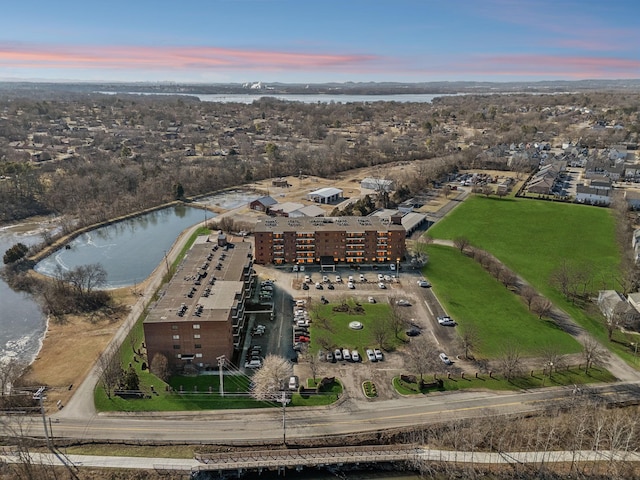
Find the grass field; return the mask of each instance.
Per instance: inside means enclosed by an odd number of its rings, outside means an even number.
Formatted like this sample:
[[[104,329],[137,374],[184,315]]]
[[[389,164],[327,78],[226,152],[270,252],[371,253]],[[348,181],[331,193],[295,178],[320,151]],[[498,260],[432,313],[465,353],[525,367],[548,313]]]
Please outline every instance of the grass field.
[[[463,330],[472,326],[481,338],[478,347],[474,349],[474,355],[486,358],[495,358],[500,356],[505,345],[510,342],[518,346],[524,355],[534,356],[543,347],[553,343],[562,353],[578,353],[581,349],[580,344],[569,335],[560,330],[551,322],[539,319],[536,315],[532,314],[518,296],[506,288],[481,267],[477,262],[453,248],[439,245],[429,245],[428,250],[430,261],[424,269],[424,275],[432,281],[434,292],[447,311],[459,324],[456,328]]]
[[[340,348],[357,349],[362,357],[367,348],[382,348],[388,351],[394,350],[406,340],[404,332],[400,332],[400,338],[396,337],[391,326],[388,326],[387,340],[383,346],[378,345],[373,333],[372,325],[376,320],[388,318],[390,313],[390,305],[383,303],[370,304],[366,303],[361,304],[365,313],[359,314],[333,311],[333,307],[337,307],[338,303],[331,303],[324,305],[319,305],[314,313],[313,321],[310,329],[311,335],[314,340],[311,345],[311,352],[316,353],[323,343],[329,345],[331,349]],[[363,325],[362,330],[354,330],[348,327],[351,321],[360,321]],[[355,301],[351,299],[347,302],[351,307],[355,306]],[[322,322],[319,318],[327,319],[327,322]]]
[[[607,370],[598,368],[591,368],[587,374],[576,367],[554,372],[550,376],[538,370],[515,378],[509,381],[498,375],[491,376],[484,374],[476,378],[472,376],[452,378],[443,378],[443,388],[435,387],[427,388],[420,390],[418,383],[408,383],[403,381],[398,377],[393,378],[393,386],[399,394],[408,395],[424,394],[439,391],[454,391],[466,389],[517,390],[555,386],[582,385],[593,383],[611,382],[616,379]],[[433,378],[425,378],[426,383]]]
[[[590,206],[524,199],[503,199],[474,196],[469,198],[445,218],[428,231],[433,238],[452,239],[461,236],[467,237],[472,245],[489,251],[524,278],[611,349],[632,363],[632,353],[621,333],[616,333],[616,343],[607,342],[607,334],[602,317],[598,314],[588,314],[581,308],[567,301],[550,281],[551,274],[565,259],[570,265],[580,266],[592,272],[594,292],[614,287],[621,261],[614,237],[614,219],[609,210]]]

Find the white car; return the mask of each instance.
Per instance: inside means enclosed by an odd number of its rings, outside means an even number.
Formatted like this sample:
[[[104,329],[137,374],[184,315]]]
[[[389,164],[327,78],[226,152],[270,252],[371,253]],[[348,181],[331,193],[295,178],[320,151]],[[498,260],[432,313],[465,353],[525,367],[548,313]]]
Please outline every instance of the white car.
[[[360,274],[359,278],[360,282],[366,282],[366,278],[365,278],[364,274]]]
[[[380,282],[379,281],[378,286],[381,289],[386,289],[386,285],[384,283]]]
[[[408,300],[404,299],[401,299],[396,302],[396,304],[399,306],[411,306],[411,304]]]
[[[340,275],[336,275],[335,278],[336,283],[341,283],[342,281],[341,277]]]
[[[348,286],[349,289],[355,289],[355,284],[352,282],[348,282],[347,286]]]
[[[311,279],[312,278],[308,275],[305,275],[304,280],[305,283],[310,283]]]
[[[298,377],[294,375],[295,376],[290,376],[288,386],[289,390],[293,391],[298,390],[299,386],[299,382]]]
[[[396,269],[396,265],[394,264],[390,264],[390,270],[395,271]]]
[[[351,355],[349,350],[345,348],[345,349],[342,350],[342,356],[345,361],[350,361],[351,359]]]
[[[360,356],[358,351],[356,350],[352,350],[351,353],[351,358],[353,362],[359,362],[360,360]]]
[[[419,287],[427,288],[431,286],[431,285],[428,281],[424,280],[418,280],[417,283]]]
[[[451,365],[452,362],[451,361],[445,353],[440,353],[439,356],[440,360],[447,365]]]
[[[373,349],[366,349],[366,353],[367,359],[371,362],[376,362],[377,360],[374,352]]]
[[[336,361],[342,361],[343,359],[342,355],[342,351],[339,349],[335,349],[335,350],[333,355]]]
[[[439,316],[437,319],[439,324],[445,326],[455,326],[455,321],[454,321],[448,316]]]
[[[354,277],[350,275],[348,278],[348,282],[353,283],[354,281]]]
[[[372,296],[369,296],[368,298],[368,302],[372,304],[375,304],[376,303],[376,299]]]
[[[374,350],[374,354],[377,361],[382,361],[383,359],[383,354],[381,350],[377,348],[375,349]]]
[[[329,281],[329,277],[325,275],[322,278],[323,283],[328,283]]]
[[[384,280],[384,278],[383,274],[378,274],[378,281],[380,281],[380,282]]]
[[[262,365],[262,364],[261,360],[251,360],[250,362],[246,362],[245,364],[245,368],[254,369],[260,368]]]

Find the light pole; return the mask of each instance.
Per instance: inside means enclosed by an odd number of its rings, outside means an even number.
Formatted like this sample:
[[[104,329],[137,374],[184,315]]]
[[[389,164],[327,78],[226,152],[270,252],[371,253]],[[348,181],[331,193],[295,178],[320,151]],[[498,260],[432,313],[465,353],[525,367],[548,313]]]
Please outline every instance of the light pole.
[[[219,388],[220,396],[224,398],[224,390],[223,383],[224,379],[223,372],[223,368],[225,363],[225,359],[226,359],[225,355],[224,355],[217,357],[217,358],[219,370]]]
[[[282,422],[283,430],[283,443],[286,447],[286,406],[290,401],[290,400],[287,396],[287,392],[283,390],[282,393],[282,397],[281,395],[280,401],[282,405],[283,418]]]

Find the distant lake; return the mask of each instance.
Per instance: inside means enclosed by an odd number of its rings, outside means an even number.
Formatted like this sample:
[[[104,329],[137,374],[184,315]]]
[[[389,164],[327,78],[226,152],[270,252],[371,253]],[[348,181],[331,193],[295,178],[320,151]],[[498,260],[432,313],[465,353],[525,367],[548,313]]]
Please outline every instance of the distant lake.
[[[171,96],[180,95],[197,97],[200,101],[219,103],[237,103],[250,104],[264,97],[267,97],[291,102],[312,103],[360,103],[383,102],[420,103],[431,103],[433,99],[439,97],[456,95],[458,94],[404,94],[382,95],[349,95],[327,94],[271,94],[267,91],[261,91],[258,93],[236,94],[195,94],[179,92],[171,93],[133,92],[96,92],[104,94],[115,95],[120,93],[134,95],[158,95]]]

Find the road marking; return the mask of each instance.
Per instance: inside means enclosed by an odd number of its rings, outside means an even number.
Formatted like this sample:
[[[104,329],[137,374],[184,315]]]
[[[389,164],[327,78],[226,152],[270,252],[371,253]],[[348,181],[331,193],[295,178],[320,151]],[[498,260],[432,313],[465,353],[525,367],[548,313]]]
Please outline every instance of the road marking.
[[[433,312],[430,307],[427,301],[425,299],[424,302],[431,315],[434,316]]]

